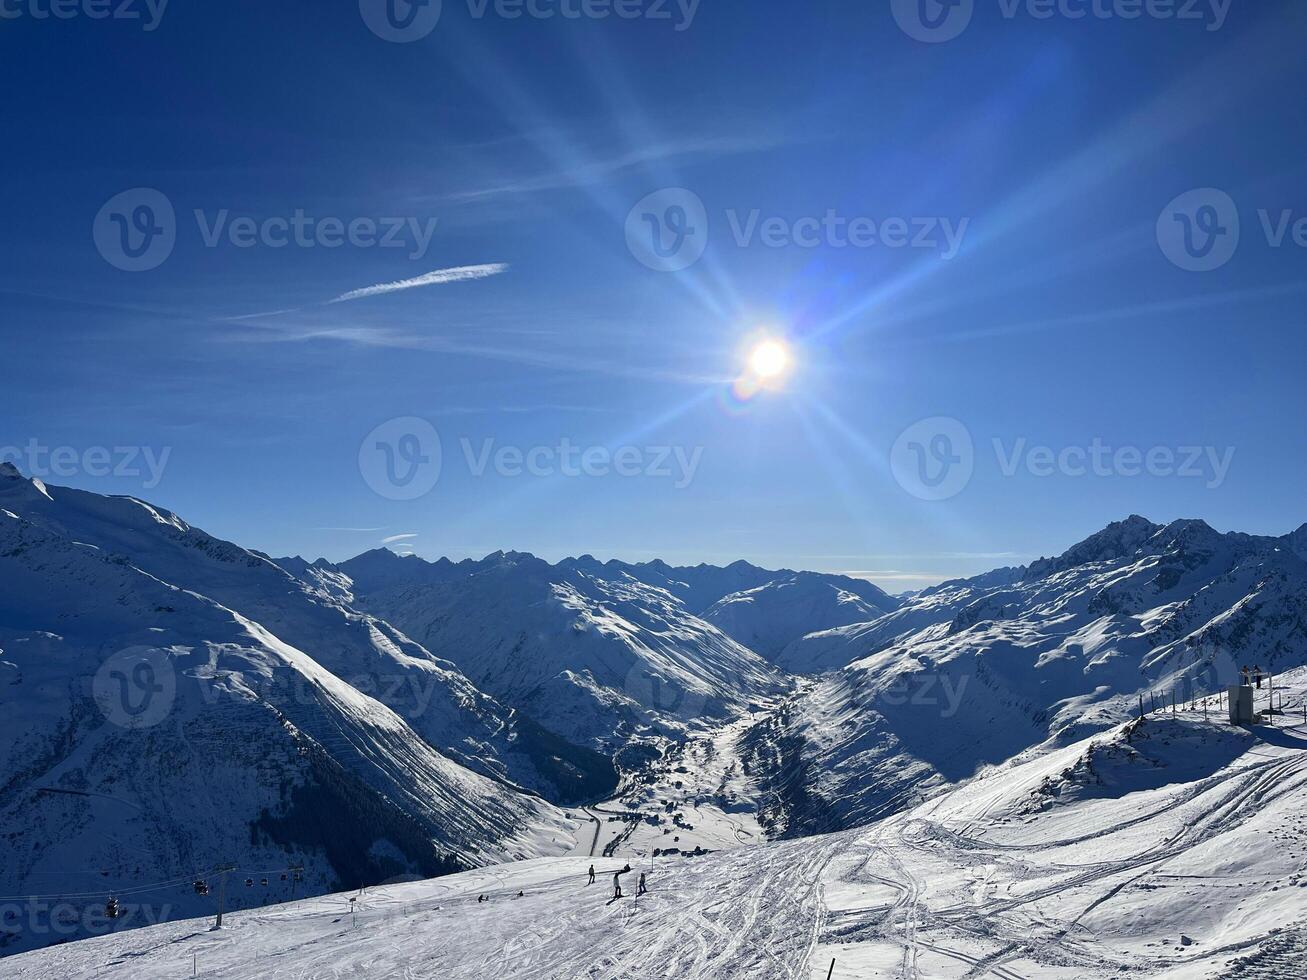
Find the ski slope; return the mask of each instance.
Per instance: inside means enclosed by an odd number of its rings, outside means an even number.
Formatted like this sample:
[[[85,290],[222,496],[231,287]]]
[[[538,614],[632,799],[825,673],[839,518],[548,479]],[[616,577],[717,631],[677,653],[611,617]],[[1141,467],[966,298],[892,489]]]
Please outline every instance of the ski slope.
[[[1301,718],[1306,676],[1286,677],[1285,716],[1246,729],[1231,727],[1214,711],[1163,712],[1114,728],[1041,757],[995,767],[967,784],[877,824],[842,833],[686,858],[633,860],[623,886],[630,897],[639,871],[648,872],[650,893],[612,901],[611,874],[625,859],[594,859],[600,880],[585,884],[590,857],[546,858],[233,914],[223,932],[209,932],[207,919],[177,922],[18,955],[5,961],[6,976],[21,980],[100,978],[163,980],[192,975],[211,978],[459,978],[781,980],[833,977],[1169,978],[1301,976],[1307,941],[1307,730]]]

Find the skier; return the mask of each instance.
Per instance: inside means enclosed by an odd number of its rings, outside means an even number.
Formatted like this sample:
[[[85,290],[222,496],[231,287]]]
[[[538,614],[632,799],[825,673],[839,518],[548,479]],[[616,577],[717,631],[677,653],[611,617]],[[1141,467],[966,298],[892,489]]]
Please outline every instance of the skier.
[[[479,895],[478,900],[478,904],[480,904],[486,901],[486,899],[484,895]]]
[[[1254,665],[1253,673],[1255,684],[1257,689],[1261,689],[1263,676],[1262,671],[1259,665]]]
[[[1250,686],[1250,672],[1248,667],[1245,665],[1240,669],[1241,679],[1241,686]]]
[[[646,878],[645,873],[641,872],[639,879],[637,896],[645,894],[647,892],[646,883]]]
[[[593,864],[589,868],[589,876],[587,884],[595,883],[596,877],[595,870]]]
[[[623,897],[620,880],[620,876],[631,871],[629,864],[625,864],[623,868],[617,871],[614,875],[614,887],[615,889],[614,900]]]

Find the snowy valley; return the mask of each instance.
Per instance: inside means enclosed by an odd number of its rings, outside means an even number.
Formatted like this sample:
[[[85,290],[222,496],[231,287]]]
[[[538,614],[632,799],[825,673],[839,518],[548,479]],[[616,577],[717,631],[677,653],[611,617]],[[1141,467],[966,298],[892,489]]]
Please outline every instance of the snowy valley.
[[[1201,522],[1117,522],[1055,557],[896,597],[856,578],[799,571],[569,559],[554,564],[514,551],[455,563],[373,551],[344,562],[270,557],[215,538],[147,502],[51,486],[0,467],[0,900],[0,960],[11,977],[584,977],[1279,976],[1307,950],[1307,530],[1276,538],[1219,533]],[[1252,663],[1266,674],[1253,726],[1230,726],[1218,697]],[[626,865],[626,898],[611,901],[612,875]],[[225,929],[208,931],[222,887]],[[651,891],[631,895],[642,872]]]

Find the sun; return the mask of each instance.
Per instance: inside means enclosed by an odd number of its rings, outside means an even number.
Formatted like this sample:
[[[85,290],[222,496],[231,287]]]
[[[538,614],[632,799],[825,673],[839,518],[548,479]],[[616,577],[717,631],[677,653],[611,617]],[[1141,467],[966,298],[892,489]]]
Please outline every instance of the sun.
[[[766,393],[778,393],[786,387],[798,366],[797,350],[785,334],[775,329],[762,328],[741,339],[736,354],[739,374],[730,386],[736,404],[742,404]]]
[[[782,341],[769,339],[757,343],[749,353],[748,361],[751,372],[759,381],[773,381],[783,376],[791,365],[791,351]]]

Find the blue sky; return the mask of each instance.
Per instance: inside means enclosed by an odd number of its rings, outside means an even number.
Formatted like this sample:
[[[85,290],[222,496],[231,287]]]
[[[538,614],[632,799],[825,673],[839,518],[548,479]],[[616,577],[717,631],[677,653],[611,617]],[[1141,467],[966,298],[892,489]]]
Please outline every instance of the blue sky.
[[[629,18],[501,16],[513,9],[447,0],[426,36],[395,44],[368,28],[376,3],[230,2],[133,7],[142,19],[91,18],[86,2],[55,20],[43,0],[7,0],[0,26],[0,75],[5,85],[0,237],[0,446],[53,482],[145,497],[220,535],[271,553],[343,558],[383,542],[424,555],[478,556],[496,548],[682,562],[735,560],[864,574],[896,591],[1056,552],[1115,518],[1200,516],[1219,528],[1281,534],[1306,521],[1303,371],[1307,254],[1307,116],[1302,4],[1201,1],[1189,17],[1127,16],[1129,0],[1057,7],[974,0],[964,31],[941,42],[908,36],[888,3],[628,4]],[[134,236],[143,187],[172,207],[163,260],[143,272],[120,269]],[[736,384],[751,346],[766,335],[787,343],[794,368],[760,392]],[[637,241],[657,229],[676,269],[659,268]],[[565,0],[537,0],[536,11],[561,13]]]

